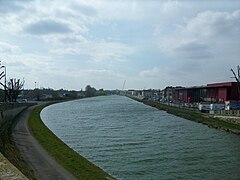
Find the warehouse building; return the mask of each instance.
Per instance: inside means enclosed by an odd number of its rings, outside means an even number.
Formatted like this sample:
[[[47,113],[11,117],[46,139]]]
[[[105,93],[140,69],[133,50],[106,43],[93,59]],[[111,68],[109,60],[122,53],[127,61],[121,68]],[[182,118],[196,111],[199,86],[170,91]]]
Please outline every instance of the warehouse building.
[[[202,102],[215,103],[224,103],[225,101],[234,100],[232,101],[239,100],[239,95],[237,82],[223,82],[225,83],[220,83],[208,84],[205,86],[199,86],[184,88],[176,88],[175,91],[175,100],[176,102],[187,103],[198,103]]]

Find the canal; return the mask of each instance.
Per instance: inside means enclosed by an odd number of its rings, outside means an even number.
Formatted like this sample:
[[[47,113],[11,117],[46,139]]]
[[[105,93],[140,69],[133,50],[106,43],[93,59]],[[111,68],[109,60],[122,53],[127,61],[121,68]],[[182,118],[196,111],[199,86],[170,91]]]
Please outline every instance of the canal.
[[[209,128],[205,125],[196,123],[167,113],[145,105],[123,96],[102,96],[72,101],[51,105],[44,109],[41,114],[41,118],[51,131],[52,131],[63,141],[77,152],[118,179],[129,179],[133,180],[146,179],[152,179],[156,180],[161,179],[238,179],[240,176],[240,136],[215,129]]]

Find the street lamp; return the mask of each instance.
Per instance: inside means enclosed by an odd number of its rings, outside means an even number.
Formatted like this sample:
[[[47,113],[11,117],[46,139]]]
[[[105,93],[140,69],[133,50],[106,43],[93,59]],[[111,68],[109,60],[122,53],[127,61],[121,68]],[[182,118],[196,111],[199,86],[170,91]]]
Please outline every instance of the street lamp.
[[[4,68],[5,75],[3,76],[5,76],[4,89],[4,99],[6,103],[6,66],[1,66],[0,68]]]

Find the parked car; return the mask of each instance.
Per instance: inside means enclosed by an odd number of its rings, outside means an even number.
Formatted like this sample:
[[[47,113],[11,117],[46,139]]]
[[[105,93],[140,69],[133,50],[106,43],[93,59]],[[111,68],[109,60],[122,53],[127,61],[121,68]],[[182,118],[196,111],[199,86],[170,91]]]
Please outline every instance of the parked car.
[[[210,110],[224,110],[225,108],[225,104],[210,104]]]
[[[204,112],[208,112],[210,109],[210,104],[200,103],[198,106],[198,110]]]
[[[238,109],[240,109],[240,101],[226,101],[225,104],[225,110]]]

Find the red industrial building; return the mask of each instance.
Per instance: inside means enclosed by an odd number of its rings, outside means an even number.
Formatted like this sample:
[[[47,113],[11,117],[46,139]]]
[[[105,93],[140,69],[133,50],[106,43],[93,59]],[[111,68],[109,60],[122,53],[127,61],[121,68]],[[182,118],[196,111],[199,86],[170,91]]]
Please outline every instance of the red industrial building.
[[[227,82],[223,83],[220,83],[208,84],[205,86],[199,86],[184,88],[176,88],[175,93],[175,100],[176,102],[189,103],[200,102],[219,103],[224,103],[225,101],[234,100],[240,100],[239,97],[238,87],[237,82]]]

